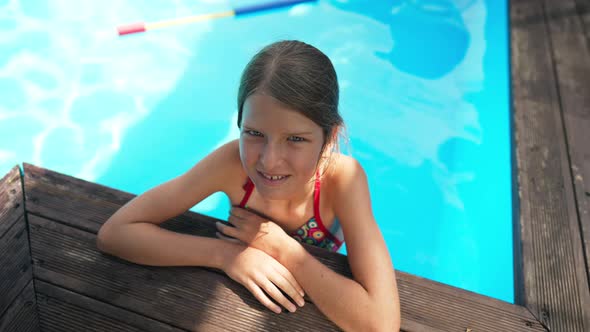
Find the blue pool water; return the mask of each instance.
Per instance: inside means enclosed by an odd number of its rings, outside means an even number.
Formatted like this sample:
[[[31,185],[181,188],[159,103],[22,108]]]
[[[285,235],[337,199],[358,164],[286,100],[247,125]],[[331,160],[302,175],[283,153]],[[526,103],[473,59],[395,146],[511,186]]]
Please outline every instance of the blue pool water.
[[[511,302],[513,298],[513,283],[507,10],[506,0],[399,0],[395,1],[321,0],[316,3],[239,18],[226,18],[120,38],[115,33],[116,25],[227,10],[232,7],[260,2],[219,0],[139,1],[100,0],[83,2],[0,0],[0,173],[4,174],[17,163],[27,162],[137,194],[182,173],[216,147],[238,135],[235,124],[237,87],[242,68],[259,48],[278,39],[299,39],[319,47],[334,61],[341,88],[341,111],[348,127],[349,152],[361,162],[368,174],[375,215],[386,240],[397,269]],[[193,209],[218,218],[227,217],[228,201],[216,194]]]

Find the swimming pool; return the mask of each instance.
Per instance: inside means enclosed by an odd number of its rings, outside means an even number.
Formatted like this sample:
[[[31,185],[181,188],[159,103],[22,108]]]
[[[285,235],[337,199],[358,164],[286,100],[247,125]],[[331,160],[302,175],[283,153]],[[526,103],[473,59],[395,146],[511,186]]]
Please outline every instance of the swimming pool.
[[[358,159],[368,173],[375,216],[385,237],[397,269],[507,301],[513,302],[513,279],[507,11],[506,1],[478,0],[412,0],[384,1],[326,0],[246,17],[221,19],[120,38],[115,33],[116,25],[219,11],[260,1],[162,1],[85,1],[83,5],[71,2],[0,0],[0,173],[4,174],[14,165],[23,161],[137,194],[183,172],[217,146],[237,136],[235,103],[239,76],[247,61],[260,47],[278,39],[300,39],[319,47],[334,61],[341,88],[341,111],[348,127],[350,153]],[[193,209],[218,218],[227,217],[227,201],[217,194]]]

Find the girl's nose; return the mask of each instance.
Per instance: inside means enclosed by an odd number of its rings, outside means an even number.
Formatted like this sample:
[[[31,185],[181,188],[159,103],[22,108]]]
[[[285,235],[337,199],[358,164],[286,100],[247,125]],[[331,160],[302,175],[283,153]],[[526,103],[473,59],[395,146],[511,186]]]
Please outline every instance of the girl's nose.
[[[278,166],[281,161],[282,157],[282,153],[280,144],[276,144],[271,142],[267,142],[261,152],[260,158],[260,162],[263,167],[265,171],[269,171],[273,170],[277,166]]]

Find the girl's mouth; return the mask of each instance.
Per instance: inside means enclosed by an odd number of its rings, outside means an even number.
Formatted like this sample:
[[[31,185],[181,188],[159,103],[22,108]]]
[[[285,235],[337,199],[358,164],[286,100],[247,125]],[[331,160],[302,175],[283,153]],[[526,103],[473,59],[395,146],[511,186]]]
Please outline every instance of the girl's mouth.
[[[262,178],[268,182],[269,183],[276,184],[280,183],[284,181],[291,176],[289,175],[272,175],[257,171],[257,172],[260,176]]]

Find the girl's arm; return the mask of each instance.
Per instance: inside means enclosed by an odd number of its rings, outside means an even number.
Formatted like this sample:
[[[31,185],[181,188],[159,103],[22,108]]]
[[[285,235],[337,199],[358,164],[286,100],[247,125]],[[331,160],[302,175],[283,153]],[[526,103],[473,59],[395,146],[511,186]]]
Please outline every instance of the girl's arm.
[[[270,301],[266,293],[286,308],[294,309],[294,305],[279,291],[282,290],[297,302],[303,303],[303,291],[291,273],[277,261],[266,253],[256,249],[218,239],[177,233],[161,228],[159,224],[184,212],[211,194],[225,189],[225,183],[241,180],[231,177],[240,177],[237,141],[234,141],[223,146],[212,153],[184,174],[152,189],[128,202],[109,218],[99,230],[97,238],[97,246],[99,250],[138,264],[158,266],[201,266],[221,269],[233,279],[246,287],[262,304],[275,311],[281,310],[278,306]]]
[[[139,264],[167,266],[182,265],[194,265],[212,267],[220,267],[223,254],[234,244],[224,244],[215,239],[201,238],[195,241],[195,236],[180,234],[160,228],[159,224],[184,212],[211,194],[223,189],[223,173],[229,171],[231,164],[227,160],[232,153],[234,143],[229,143],[213,152],[184,174],[156,187],[129,201],[108,219],[99,230],[97,238],[97,246],[101,250]],[[210,255],[212,249],[216,249],[214,255]]]
[[[397,331],[400,327],[400,310],[395,275],[387,248],[372,214],[366,175],[359,163],[349,157],[343,157],[337,171],[330,183],[330,196],[335,202],[335,213],[342,225],[348,251],[348,259],[354,279],[350,279],[332,271],[307,252],[303,246],[287,234],[275,223],[263,217],[244,209],[233,208],[229,220],[233,227],[217,223],[218,228],[222,233],[236,238],[273,256],[292,273],[321,311],[330,319],[346,331]]]
[[[298,243],[293,240],[277,259],[291,271],[313,301],[325,315],[346,331],[398,331],[400,327],[400,307],[394,269],[384,240],[372,214],[370,198],[366,175],[360,164],[352,158],[347,158],[346,164],[338,175],[334,199],[336,213],[341,223],[347,246],[348,259],[354,280],[345,277],[333,271],[312,256]]]

